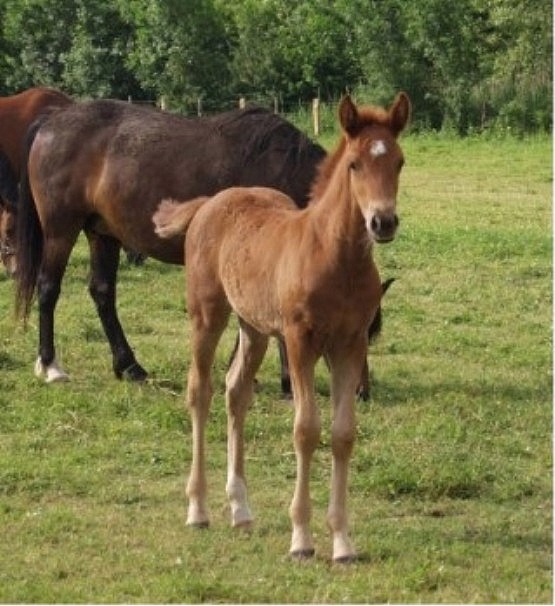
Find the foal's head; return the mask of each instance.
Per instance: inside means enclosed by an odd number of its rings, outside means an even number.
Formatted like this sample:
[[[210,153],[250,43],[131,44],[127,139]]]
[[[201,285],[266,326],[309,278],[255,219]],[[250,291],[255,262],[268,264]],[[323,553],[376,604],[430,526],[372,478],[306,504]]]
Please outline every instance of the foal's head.
[[[358,109],[349,96],[344,97],[339,108],[339,120],[344,133],[344,156],[348,164],[351,193],[359,207],[365,220],[367,230],[371,240],[378,242],[388,242],[394,238],[399,221],[396,212],[396,204],[399,176],[404,161],[401,149],[397,142],[397,137],[408,122],[411,108],[408,96],[400,92],[388,110],[371,107]]]

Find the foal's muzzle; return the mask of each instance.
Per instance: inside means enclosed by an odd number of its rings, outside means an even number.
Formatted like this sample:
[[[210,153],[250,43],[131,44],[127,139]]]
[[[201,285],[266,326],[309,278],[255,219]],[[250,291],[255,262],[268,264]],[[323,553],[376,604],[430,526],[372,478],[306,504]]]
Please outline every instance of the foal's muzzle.
[[[369,232],[375,241],[382,243],[388,242],[394,239],[399,222],[398,216],[394,213],[375,212],[370,219],[367,227]]]

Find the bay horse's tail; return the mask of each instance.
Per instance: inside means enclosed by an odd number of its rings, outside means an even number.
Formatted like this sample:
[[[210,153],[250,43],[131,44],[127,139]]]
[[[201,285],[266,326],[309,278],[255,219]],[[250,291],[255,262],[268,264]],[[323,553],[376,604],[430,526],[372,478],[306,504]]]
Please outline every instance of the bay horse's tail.
[[[28,317],[37,282],[40,264],[42,259],[43,237],[42,229],[29,182],[28,167],[29,154],[33,142],[40,127],[46,118],[46,115],[36,120],[30,125],[25,138],[19,188],[19,196],[17,206],[16,249],[17,269],[15,278],[16,284],[16,292],[15,307],[16,315],[24,319]]]
[[[381,303],[377,310],[373,320],[369,328],[368,333],[369,343],[377,339],[381,332],[382,326],[382,322]],[[395,280],[395,278],[390,278],[382,283],[382,297],[387,291],[390,286]]]
[[[210,198],[207,196],[201,196],[185,202],[178,201],[171,199],[166,199],[162,200],[152,218],[155,227],[155,231],[158,236],[164,239],[168,239],[176,236],[185,234],[190,223],[200,206]]]

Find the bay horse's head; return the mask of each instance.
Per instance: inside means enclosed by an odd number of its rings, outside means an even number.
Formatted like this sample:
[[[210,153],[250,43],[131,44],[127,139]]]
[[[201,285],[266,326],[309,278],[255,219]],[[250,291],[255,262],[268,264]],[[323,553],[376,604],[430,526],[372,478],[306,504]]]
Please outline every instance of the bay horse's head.
[[[411,110],[410,100],[406,94],[400,92],[388,110],[374,107],[358,108],[348,95],[343,98],[339,107],[339,120],[345,136],[345,156],[349,169],[351,194],[361,210],[370,239],[377,242],[388,242],[394,238],[399,221],[396,211],[396,206],[399,176],[404,160],[397,138],[408,122]]]

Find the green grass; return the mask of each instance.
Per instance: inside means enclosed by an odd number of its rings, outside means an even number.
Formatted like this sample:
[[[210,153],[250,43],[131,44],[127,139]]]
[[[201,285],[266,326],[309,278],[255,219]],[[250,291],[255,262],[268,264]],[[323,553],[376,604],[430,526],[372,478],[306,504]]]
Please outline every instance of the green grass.
[[[413,136],[402,139],[407,159],[399,195],[401,226],[397,241],[374,250],[383,278],[397,277],[384,302],[384,333],[370,353],[375,379],[371,402],[358,404],[358,438],[352,463],[350,506],[353,537],[361,557],[354,566],[334,566],[330,561],[330,541],[325,523],[330,468],[328,386],[325,365],[318,365],[317,382],[325,428],[313,465],[314,528],[317,550],[314,560],[300,564],[288,560],[290,525],[287,511],[294,484],[291,404],[280,399],[277,351],[272,346],[259,376],[261,386],[247,424],[247,473],[256,526],[249,535],[230,530],[225,494],[225,416],[221,381],[235,332],[229,329],[218,353],[215,396],[208,434],[208,465],[212,527],[206,532],[185,528],[184,486],[190,460],[190,423],[182,401],[189,353],[182,270],[149,260],[143,268],[122,266],[119,284],[120,317],[139,359],[153,377],[144,387],[114,380],[108,348],[87,292],[87,251],[82,240],[72,256],[57,313],[57,348],[71,383],[46,386],[33,377],[37,330],[35,313],[26,332],[12,320],[12,282],[0,277],[0,602],[207,602],[552,603],[552,187],[551,140],[497,140]]]

